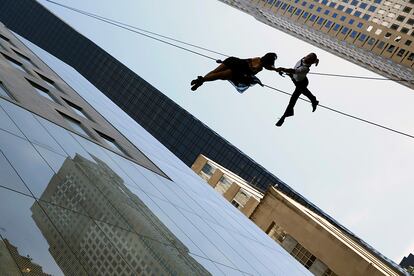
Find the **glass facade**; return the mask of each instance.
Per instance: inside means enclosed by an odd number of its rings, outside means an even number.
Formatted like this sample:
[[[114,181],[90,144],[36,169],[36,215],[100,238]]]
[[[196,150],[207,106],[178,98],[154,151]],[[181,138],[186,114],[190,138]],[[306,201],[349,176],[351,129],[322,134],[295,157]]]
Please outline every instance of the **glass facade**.
[[[15,104],[13,100],[0,99],[0,275],[126,275],[311,275],[300,264],[242,214],[234,208],[153,137],[74,70],[55,58],[32,45],[28,45],[39,56],[100,113],[105,117],[150,159],[168,178],[149,170],[125,157],[25,109]]]

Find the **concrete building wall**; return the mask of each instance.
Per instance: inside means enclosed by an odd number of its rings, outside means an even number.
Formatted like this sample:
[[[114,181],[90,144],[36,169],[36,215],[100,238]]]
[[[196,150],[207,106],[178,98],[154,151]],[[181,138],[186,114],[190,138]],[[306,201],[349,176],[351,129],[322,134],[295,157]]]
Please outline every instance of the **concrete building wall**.
[[[318,217],[313,218],[308,215],[302,210],[280,195],[276,189],[270,188],[258,206],[250,217],[263,231],[268,231],[272,223],[275,223],[285,230],[290,236],[304,247],[334,272],[338,275],[363,276],[372,275],[399,275],[365,251],[352,240],[345,235],[334,228],[330,229],[324,227],[317,223]],[[289,251],[293,245],[291,237],[281,245]],[[321,268],[316,265],[313,269],[317,276]],[[350,244],[355,247],[349,247]]]

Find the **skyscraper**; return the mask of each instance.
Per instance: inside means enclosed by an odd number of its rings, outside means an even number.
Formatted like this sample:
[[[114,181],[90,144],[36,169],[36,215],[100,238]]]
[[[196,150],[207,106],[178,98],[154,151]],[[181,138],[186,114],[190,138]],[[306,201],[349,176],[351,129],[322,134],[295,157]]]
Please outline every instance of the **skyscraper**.
[[[222,2],[239,9],[253,16],[258,20],[305,41],[374,72],[389,78],[399,80],[412,80],[411,82],[400,81],[400,83],[414,89],[414,0],[315,0],[310,1],[288,0],[219,0]]]
[[[414,255],[410,253],[408,256],[403,258],[400,263],[400,266],[407,269],[411,267],[414,267]]]
[[[223,200],[181,161],[70,66],[8,30],[4,25],[0,24],[0,258],[0,275],[237,275],[310,275],[295,260],[228,203]]]

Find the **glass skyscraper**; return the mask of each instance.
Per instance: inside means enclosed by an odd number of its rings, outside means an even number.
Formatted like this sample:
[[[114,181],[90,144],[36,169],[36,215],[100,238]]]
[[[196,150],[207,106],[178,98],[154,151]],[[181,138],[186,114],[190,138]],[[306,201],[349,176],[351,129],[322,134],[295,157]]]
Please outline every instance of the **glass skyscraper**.
[[[312,0],[308,1],[290,0],[219,0],[253,16],[258,20],[334,54],[383,76],[397,80],[412,80],[398,82],[414,89],[414,0]]]
[[[22,38],[18,38],[4,26],[0,24],[0,84],[0,275],[258,275],[310,275],[305,269],[257,227],[211,189],[181,161],[70,66]]]

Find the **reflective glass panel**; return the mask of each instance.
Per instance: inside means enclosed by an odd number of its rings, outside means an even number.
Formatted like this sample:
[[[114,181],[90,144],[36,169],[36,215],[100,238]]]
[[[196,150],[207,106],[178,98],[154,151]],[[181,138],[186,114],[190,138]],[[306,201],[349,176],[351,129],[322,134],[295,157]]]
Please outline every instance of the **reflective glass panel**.
[[[67,243],[62,238],[50,220],[39,205],[33,198],[26,196],[0,188],[0,248],[8,250],[19,270],[10,275],[20,275],[19,271],[33,275],[86,275],[85,271],[73,254]],[[4,266],[10,269],[16,268],[3,263],[0,263],[0,272]],[[61,263],[67,263],[67,268],[63,267]],[[8,259],[0,258],[0,261],[4,262]],[[53,239],[49,238],[53,236]]]
[[[11,99],[11,97],[8,91],[4,85],[4,84],[0,82],[0,96],[2,96],[6,98]]]

